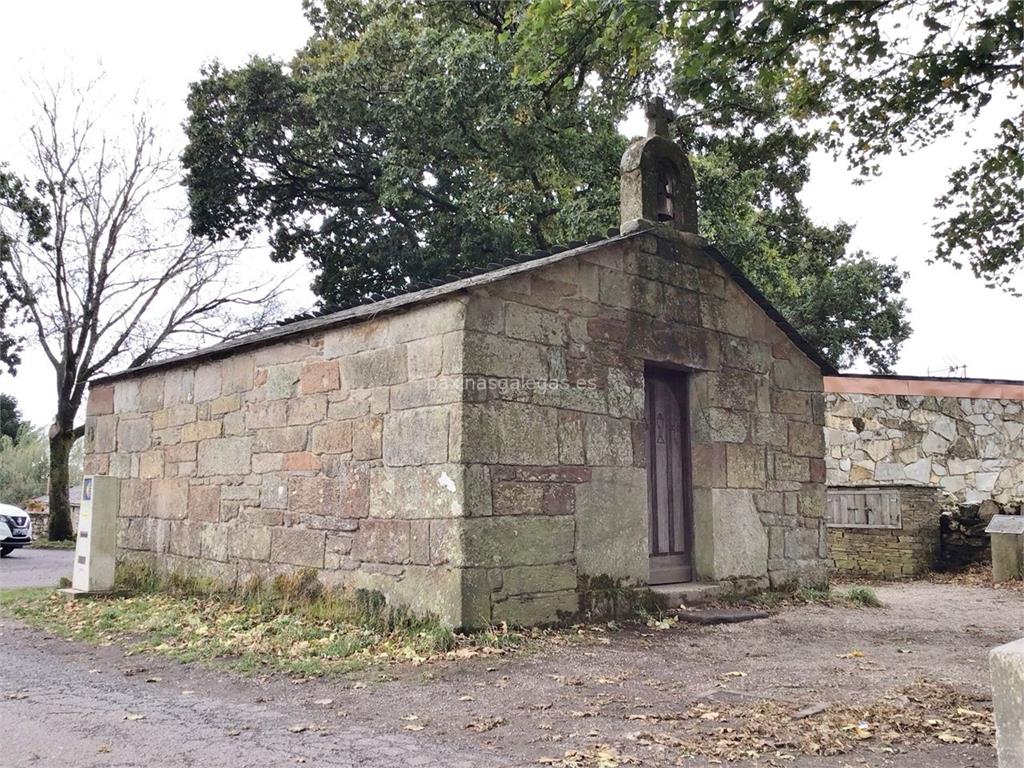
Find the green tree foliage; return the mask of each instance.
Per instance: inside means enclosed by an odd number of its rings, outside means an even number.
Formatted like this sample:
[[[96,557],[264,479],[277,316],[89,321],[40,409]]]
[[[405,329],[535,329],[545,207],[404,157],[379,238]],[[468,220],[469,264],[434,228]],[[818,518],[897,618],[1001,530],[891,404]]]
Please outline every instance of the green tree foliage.
[[[48,212],[26,189],[23,181],[9,171],[0,162],[0,200],[23,216],[30,237],[39,239],[45,234],[48,224]],[[23,317],[15,298],[14,293],[4,281],[0,278],[0,365],[13,375],[19,362],[23,339],[11,330]],[[11,260],[11,249],[15,242],[13,234],[6,231],[0,225],[0,273],[4,270],[4,265]]]
[[[880,157],[921,147],[966,126],[988,108],[1017,112],[1001,122],[990,143],[974,159],[951,173],[948,190],[935,202],[944,215],[935,223],[936,257],[959,267],[966,263],[990,284],[1006,286],[1024,258],[1024,130],[1024,112],[1012,108],[1024,84],[1024,3],[1018,0],[727,0],[711,3],[681,3],[676,0],[583,0],[570,4],[534,2],[523,16],[523,35],[531,40],[522,64],[541,78],[562,66],[564,50],[573,49],[579,69],[601,60],[603,69],[620,75],[634,71],[649,80],[664,61],[672,63],[665,84],[683,115],[706,132],[744,135],[799,132],[803,137],[843,155],[866,179],[876,173]]]
[[[271,229],[274,260],[289,260],[302,253],[317,270],[316,292],[329,302],[376,295],[409,279],[429,278],[473,262],[540,247],[609,225],[618,201],[612,185],[624,143],[614,127],[617,115],[599,100],[588,100],[582,89],[548,91],[511,76],[514,39],[505,39],[506,21],[499,5],[471,3],[341,2],[310,3],[307,12],[316,32],[288,65],[257,58],[238,71],[211,66],[189,94],[188,146],[183,156],[195,232],[220,237],[233,233],[244,237],[259,225]]]
[[[17,400],[12,396],[4,394],[0,394],[0,434],[9,438],[13,441],[16,441],[19,431],[25,422],[22,419]]]
[[[326,0],[306,3],[315,34],[287,65],[261,58],[233,71],[213,65],[190,90],[185,165],[194,232],[221,238],[269,229],[275,260],[308,256],[317,274],[314,288],[326,305],[374,297],[414,279],[431,278],[456,268],[585,236],[618,223],[618,162],[626,143],[615,125],[659,78],[658,55],[670,37],[662,7],[651,2],[416,2]],[[752,98],[761,120],[736,121],[727,111],[685,110],[675,125],[679,140],[697,157],[704,233],[715,239],[794,324],[842,366],[864,357],[875,369],[887,369],[910,331],[898,295],[903,275],[863,254],[848,254],[849,227],[813,224],[798,199],[817,137],[798,131],[782,106],[786,96],[781,80],[763,85]],[[670,69],[678,79],[695,63],[678,61]]]
[[[0,502],[20,506],[29,500],[46,493],[49,463],[47,439],[42,431],[23,423],[15,440],[5,434],[0,435]]]

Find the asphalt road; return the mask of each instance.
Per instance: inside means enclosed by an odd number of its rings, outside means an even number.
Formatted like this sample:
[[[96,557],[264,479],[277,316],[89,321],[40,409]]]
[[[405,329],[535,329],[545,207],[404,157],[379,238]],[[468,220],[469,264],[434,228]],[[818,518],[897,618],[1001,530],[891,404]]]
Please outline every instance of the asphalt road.
[[[6,557],[0,559],[0,589],[10,588],[56,586],[62,576],[71,577],[74,559],[74,550],[37,549],[29,547],[16,550]]]
[[[17,673],[0,675],[0,721],[10,726],[0,749],[0,765],[9,768],[60,766],[64,768],[200,768],[266,768],[299,764],[345,768],[491,768],[499,764],[492,757],[451,748],[422,734],[352,722],[334,706],[264,700],[259,686],[250,682],[240,688],[231,679],[195,669],[195,674],[173,663],[124,657],[116,648],[92,648],[46,636],[16,623],[0,619],[0,644],[4,649],[4,667]]]

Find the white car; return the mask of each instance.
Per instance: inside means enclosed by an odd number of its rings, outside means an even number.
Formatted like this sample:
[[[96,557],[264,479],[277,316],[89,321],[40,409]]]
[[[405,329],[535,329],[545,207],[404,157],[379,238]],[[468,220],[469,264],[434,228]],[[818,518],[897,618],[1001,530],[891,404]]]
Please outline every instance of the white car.
[[[28,513],[13,505],[0,504],[0,556],[6,556],[16,548],[29,545],[32,540],[32,530],[31,519]]]

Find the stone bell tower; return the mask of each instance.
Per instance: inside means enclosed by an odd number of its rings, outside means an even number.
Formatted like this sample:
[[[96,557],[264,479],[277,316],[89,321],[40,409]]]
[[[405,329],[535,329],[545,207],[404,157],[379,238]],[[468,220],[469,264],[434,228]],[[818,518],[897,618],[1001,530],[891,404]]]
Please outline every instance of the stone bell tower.
[[[674,117],[659,96],[647,103],[648,132],[646,137],[634,141],[623,154],[620,169],[620,229],[624,233],[652,225],[668,226],[680,231],[697,233],[696,187],[692,168],[685,153],[669,138],[668,126]]]

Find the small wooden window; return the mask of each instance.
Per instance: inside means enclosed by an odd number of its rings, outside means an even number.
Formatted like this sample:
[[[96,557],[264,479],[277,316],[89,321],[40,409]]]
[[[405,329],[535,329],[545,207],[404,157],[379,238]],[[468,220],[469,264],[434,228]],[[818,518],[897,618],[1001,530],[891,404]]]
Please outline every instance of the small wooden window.
[[[900,493],[897,489],[871,489],[830,489],[827,493],[827,523],[828,527],[902,529]]]

